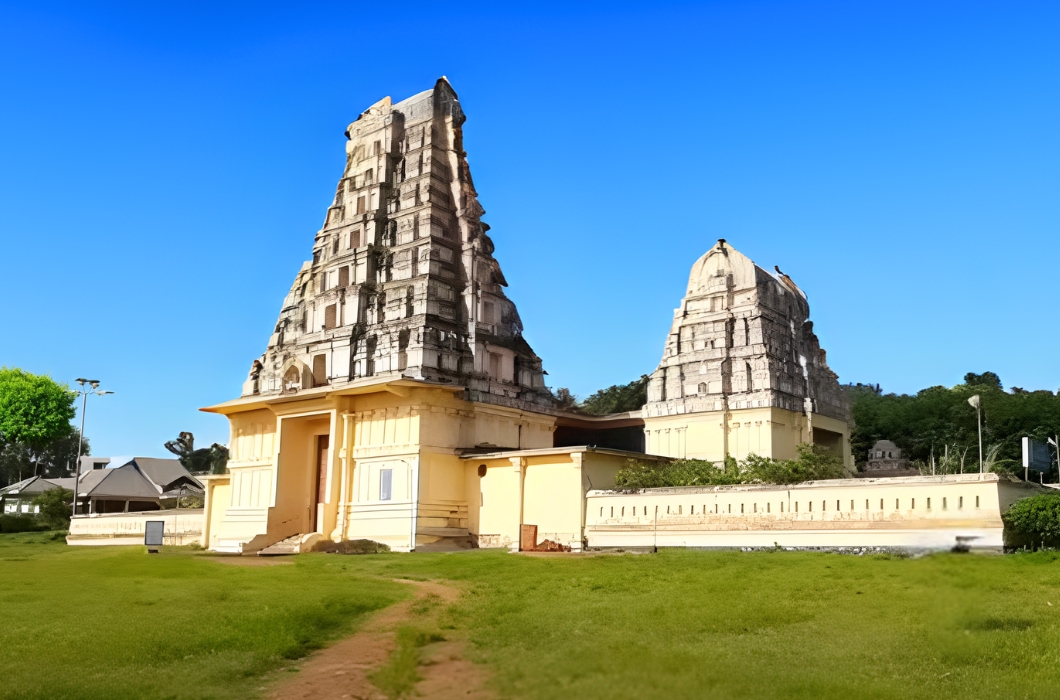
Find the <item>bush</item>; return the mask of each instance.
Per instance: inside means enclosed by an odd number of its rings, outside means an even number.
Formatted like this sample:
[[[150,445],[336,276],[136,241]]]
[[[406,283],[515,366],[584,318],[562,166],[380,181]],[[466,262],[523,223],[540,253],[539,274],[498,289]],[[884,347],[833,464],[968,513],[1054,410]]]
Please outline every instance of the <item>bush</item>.
[[[36,518],[25,515],[8,515],[0,515],[0,533],[15,533],[39,531],[48,529],[47,526]]]
[[[781,460],[751,455],[741,463],[729,456],[722,466],[708,460],[680,459],[669,463],[659,462],[648,463],[632,460],[616,474],[616,484],[621,487],[635,489],[680,486],[707,486],[758,483],[769,484],[791,484],[814,480],[844,478],[845,474],[841,460],[824,448],[801,443],[798,447],[798,458],[790,460]]]
[[[1004,526],[1004,538],[1006,547],[1014,549],[1027,548],[1036,550],[1044,547],[1053,548],[1060,548],[1060,494],[1044,494],[1022,499],[1013,504],[1003,516]]]
[[[616,484],[621,487],[636,489],[680,486],[725,485],[742,483],[742,475],[736,460],[730,457],[721,468],[712,461],[691,459],[681,459],[670,462],[640,462],[631,459],[616,475]]]
[[[58,488],[42,492],[34,498],[33,503],[39,507],[39,519],[51,529],[61,530],[69,528],[73,492],[66,489]]]

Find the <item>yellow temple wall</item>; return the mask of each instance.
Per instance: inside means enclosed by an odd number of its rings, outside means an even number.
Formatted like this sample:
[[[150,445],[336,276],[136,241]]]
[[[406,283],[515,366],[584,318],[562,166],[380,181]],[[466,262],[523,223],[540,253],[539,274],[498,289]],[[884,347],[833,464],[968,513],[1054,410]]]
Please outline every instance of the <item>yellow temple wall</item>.
[[[797,456],[797,445],[811,442],[806,416],[801,413],[773,407],[749,408],[728,411],[728,426],[724,425],[723,412],[719,411],[648,417],[645,418],[645,453],[676,458],[700,459],[721,462],[727,454],[741,461],[751,454],[779,459],[790,459]],[[849,446],[849,426],[843,422],[823,415],[813,414],[813,425],[842,435],[842,458],[848,469],[854,468]]]
[[[616,473],[626,462],[626,456],[593,452],[584,448],[558,448],[554,450],[541,450],[547,454],[511,453],[516,456],[491,456],[466,460],[469,483],[478,482],[479,502],[470,507],[470,528],[480,547],[518,549],[522,524],[537,525],[538,543],[546,539],[580,550],[583,542],[584,494],[587,489],[613,487]],[[481,466],[485,466],[486,476],[478,477]]]
[[[588,493],[586,533],[591,547],[641,547],[664,546],[701,547],[785,546],[798,547],[897,547],[943,549],[965,543],[970,547],[995,548],[1002,547],[1002,514],[1016,499],[1041,492],[1037,486],[1000,479],[996,474],[969,474],[944,476],[830,480],[790,485],[751,485],[649,489],[627,493],[596,491]]]

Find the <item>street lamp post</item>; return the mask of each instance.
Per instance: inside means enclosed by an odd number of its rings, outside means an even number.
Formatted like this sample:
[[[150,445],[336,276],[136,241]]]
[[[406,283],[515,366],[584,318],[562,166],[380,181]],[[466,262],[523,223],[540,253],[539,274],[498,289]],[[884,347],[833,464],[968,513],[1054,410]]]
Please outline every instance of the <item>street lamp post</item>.
[[[1060,484],[1060,436],[1055,436],[1051,438],[1047,438],[1047,443],[1055,448],[1057,453],[1058,467],[1058,484]]]
[[[978,437],[979,459],[980,473],[983,474],[983,459],[982,436],[981,409],[981,404],[980,397],[977,393],[968,399],[968,403],[976,408],[977,416]]]
[[[72,508],[72,516],[76,516],[80,473],[80,460],[84,436],[85,417],[87,406],[87,396],[91,393],[101,396],[114,393],[110,391],[99,390],[99,380],[91,380],[83,378],[79,378],[75,381],[81,386],[81,390],[76,393],[82,394],[83,400],[82,415],[77,454],[77,460],[75,464],[75,479],[73,491]],[[86,389],[85,384],[88,384],[90,388]]]

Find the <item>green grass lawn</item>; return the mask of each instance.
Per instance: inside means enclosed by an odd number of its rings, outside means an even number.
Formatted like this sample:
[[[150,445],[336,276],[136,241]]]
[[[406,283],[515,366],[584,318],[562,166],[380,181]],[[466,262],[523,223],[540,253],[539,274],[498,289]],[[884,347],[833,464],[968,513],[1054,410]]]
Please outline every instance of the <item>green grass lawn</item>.
[[[944,555],[915,559],[786,552],[767,553],[667,551],[657,555],[539,558],[492,552],[368,556],[302,555],[291,566],[236,567],[182,548],[149,557],[142,548],[73,548],[39,535],[0,535],[0,698],[252,698],[267,672],[353,628],[369,613],[408,594],[393,578],[433,578],[458,582],[467,592],[441,619],[441,634],[467,636],[473,657],[490,667],[501,697],[536,698],[1051,698],[1060,697],[1060,556],[1052,553],[1008,556]]]

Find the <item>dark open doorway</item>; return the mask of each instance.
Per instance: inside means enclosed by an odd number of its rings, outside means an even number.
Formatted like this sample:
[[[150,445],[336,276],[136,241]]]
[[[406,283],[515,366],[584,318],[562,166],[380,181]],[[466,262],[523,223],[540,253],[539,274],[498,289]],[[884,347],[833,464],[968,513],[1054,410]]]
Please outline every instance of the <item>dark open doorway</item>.
[[[318,531],[320,526],[319,519],[319,505],[326,502],[327,459],[330,442],[330,436],[326,434],[317,436],[316,453],[316,481],[315,498],[312,504],[311,513],[311,526],[313,531]]]

